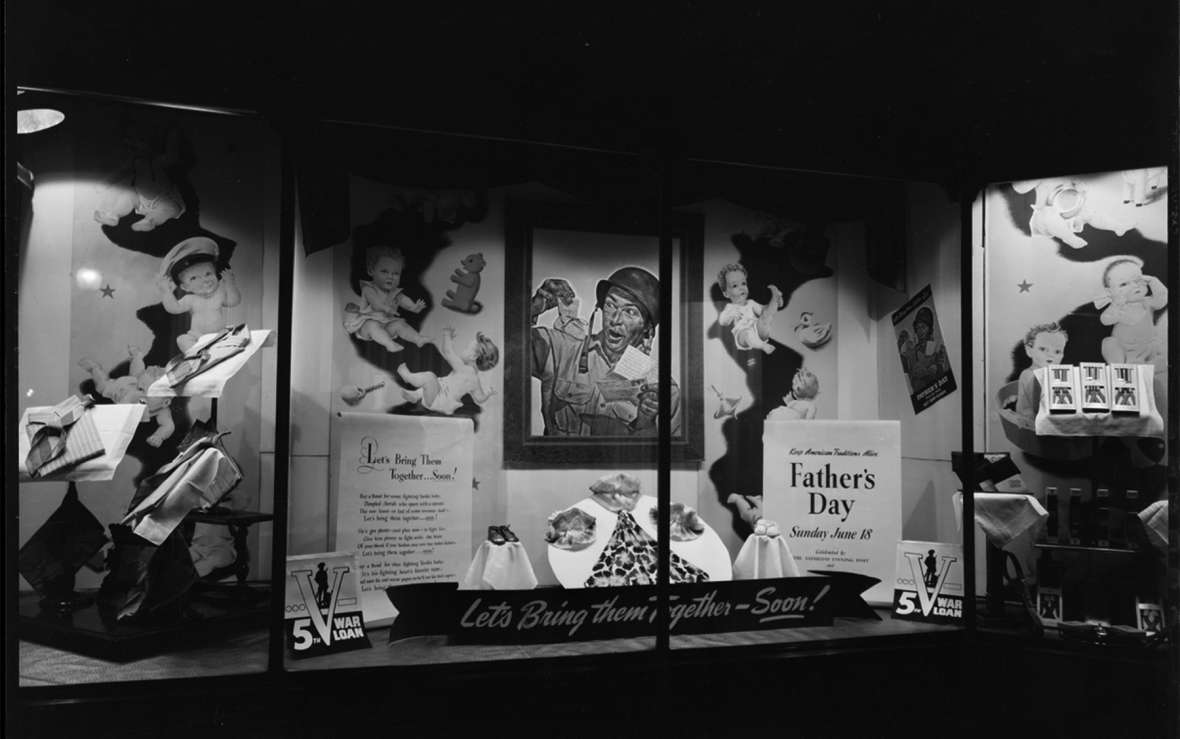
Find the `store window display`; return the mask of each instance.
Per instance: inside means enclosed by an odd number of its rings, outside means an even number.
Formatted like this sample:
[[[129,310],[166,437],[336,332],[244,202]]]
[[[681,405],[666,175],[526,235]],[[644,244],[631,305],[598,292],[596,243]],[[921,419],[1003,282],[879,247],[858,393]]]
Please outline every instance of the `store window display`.
[[[19,619],[21,682],[57,684],[260,671],[265,668],[273,494],[266,476],[274,444],[264,428],[273,424],[273,409],[263,404],[264,388],[273,388],[273,345],[274,293],[264,286],[278,254],[265,204],[266,183],[277,177],[276,145],[257,121],[180,113],[144,106],[111,104],[61,96],[69,123],[23,142],[22,159],[38,172],[31,189],[33,215],[20,245],[19,366],[21,413],[32,422],[64,396],[84,398],[85,414],[75,423],[55,422],[66,442],[83,440],[86,423],[94,426],[99,455],[79,458],[19,485],[21,588]],[[189,673],[187,663],[232,644],[236,656]],[[196,650],[171,663],[182,646]]]
[[[1004,542],[1005,551],[1021,560],[1043,609],[1054,615],[1042,619],[1056,637],[1090,639],[1094,628],[1137,628],[1136,602],[1159,603],[1165,596],[1163,553],[1154,546],[1151,523],[1167,506],[1165,423],[1168,408],[1167,311],[1169,286],[1158,275],[1166,275],[1168,182],[1159,167],[992,185],[983,199],[985,230],[986,383],[999,389],[988,402],[987,447],[1009,452],[1020,471],[1019,492],[1034,498],[1045,520],[1017,543]]]

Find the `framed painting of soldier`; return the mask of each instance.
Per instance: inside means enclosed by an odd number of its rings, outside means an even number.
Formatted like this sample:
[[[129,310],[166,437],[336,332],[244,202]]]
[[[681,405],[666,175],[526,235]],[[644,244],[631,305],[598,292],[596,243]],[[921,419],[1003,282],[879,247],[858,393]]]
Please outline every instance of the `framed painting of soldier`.
[[[507,289],[505,340],[504,464],[519,467],[571,464],[603,465],[655,463],[658,437],[659,331],[671,331],[671,426],[673,462],[699,460],[702,454],[701,284],[702,218],[678,213],[665,223],[672,247],[672,285],[662,285],[659,276],[659,228],[654,213],[603,212],[576,206],[511,202],[506,213]],[[671,290],[672,316],[661,315],[661,296],[664,289]]]

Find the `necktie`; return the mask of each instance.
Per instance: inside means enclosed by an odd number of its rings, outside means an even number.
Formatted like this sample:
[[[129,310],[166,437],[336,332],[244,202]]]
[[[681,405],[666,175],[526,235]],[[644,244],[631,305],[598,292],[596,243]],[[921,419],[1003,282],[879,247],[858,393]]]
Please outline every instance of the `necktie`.
[[[586,587],[642,585],[655,585],[657,577],[657,541],[640,527],[630,512],[621,509],[618,513],[618,521],[612,534],[585,584]],[[673,583],[705,582],[709,579],[708,574],[676,554],[671,552],[669,581]]]
[[[38,477],[51,471],[42,468],[65,454],[70,430],[93,404],[93,399],[89,396],[72,395],[49,409],[29,410],[26,429],[31,449],[26,458],[26,469],[31,477]],[[102,453],[101,441],[98,447],[98,454]],[[61,467],[55,465],[53,472]],[[79,459],[74,462],[84,461]]]
[[[237,326],[224,329],[203,345],[194,346],[184,355],[173,358],[164,369],[169,386],[175,388],[226,360],[242,352],[250,342],[250,333],[245,323]]]

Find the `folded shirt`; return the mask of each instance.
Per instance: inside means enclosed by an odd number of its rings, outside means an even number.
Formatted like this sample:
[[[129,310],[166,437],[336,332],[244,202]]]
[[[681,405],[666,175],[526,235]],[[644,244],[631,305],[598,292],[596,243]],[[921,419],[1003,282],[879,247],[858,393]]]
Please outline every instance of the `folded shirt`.
[[[159,481],[156,488],[126,515],[121,523],[132,527],[135,534],[157,545],[161,544],[191,511],[208,508],[218,503],[241,481],[242,475],[236,463],[220,447],[218,441],[222,434],[201,438],[182,451],[180,455],[152,477]]]
[[[90,409],[94,405],[91,396],[74,395],[51,407],[29,409],[25,432],[29,441],[29,451],[26,457],[26,469],[31,478],[43,478],[103,455],[105,449]]]

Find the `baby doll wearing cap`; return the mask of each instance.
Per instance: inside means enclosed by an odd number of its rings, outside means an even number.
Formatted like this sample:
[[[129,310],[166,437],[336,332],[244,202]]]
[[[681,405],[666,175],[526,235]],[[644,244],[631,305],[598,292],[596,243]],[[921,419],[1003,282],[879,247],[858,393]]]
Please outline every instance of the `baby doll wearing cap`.
[[[202,335],[219,331],[227,325],[226,309],[241,304],[241,295],[233,272],[227,268],[218,270],[219,249],[213,240],[205,237],[194,237],[178,243],[165,258],[163,273],[157,284],[165,310],[173,314],[189,314],[191,319],[189,330],[177,338],[177,347],[186,354]],[[184,294],[178,300],[175,294],[177,288]]]

